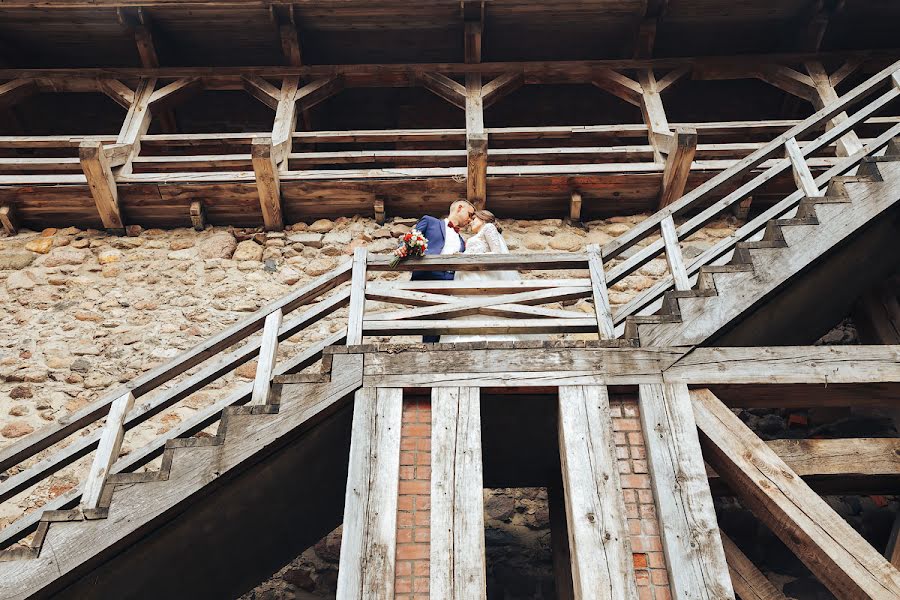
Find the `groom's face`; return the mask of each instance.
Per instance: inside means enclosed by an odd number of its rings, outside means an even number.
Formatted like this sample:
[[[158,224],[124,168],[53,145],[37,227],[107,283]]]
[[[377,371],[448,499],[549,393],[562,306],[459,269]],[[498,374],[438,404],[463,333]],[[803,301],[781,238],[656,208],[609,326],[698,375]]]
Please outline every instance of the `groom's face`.
[[[466,204],[461,207],[460,222],[460,226],[467,226],[471,221],[474,215],[475,211],[474,207],[470,205]]]

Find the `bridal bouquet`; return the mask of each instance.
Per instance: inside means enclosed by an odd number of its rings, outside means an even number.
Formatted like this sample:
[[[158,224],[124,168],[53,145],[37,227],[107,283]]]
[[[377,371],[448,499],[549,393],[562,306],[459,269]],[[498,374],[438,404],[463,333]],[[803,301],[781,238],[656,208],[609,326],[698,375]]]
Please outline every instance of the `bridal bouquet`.
[[[422,233],[415,229],[413,229],[401,237],[401,245],[393,252],[394,256],[389,267],[394,268],[402,261],[408,258],[416,258],[424,256],[428,246],[428,242]]]

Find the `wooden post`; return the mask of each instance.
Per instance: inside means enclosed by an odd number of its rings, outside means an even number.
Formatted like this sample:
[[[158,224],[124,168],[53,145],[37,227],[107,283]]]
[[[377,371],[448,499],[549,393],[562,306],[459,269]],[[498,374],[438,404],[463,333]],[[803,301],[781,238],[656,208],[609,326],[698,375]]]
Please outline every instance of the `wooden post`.
[[[474,600],[486,598],[486,579],[480,409],[480,396],[478,388],[432,388],[432,441],[430,595],[433,600]]]
[[[570,221],[576,222],[581,220],[582,200],[582,195],[576,191],[572,191],[570,199]]]
[[[662,385],[658,384],[640,384],[639,399],[641,422],[646,441],[647,455],[669,576],[671,593],[674,600],[714,599],[735,598],[723,549],[693,415],[687,384]]]
[[[292,146],[292,135],[296,127],[297,113],[297,103],[296,99],[300,81],[298,76],[283,78],[280,95],[272,130],[272,148],[273,162],[280,166],[284,166]]]
[[[818,495],[779,457],[728,408],[707,389],[691,391],[696,423],[701,433],[700,439],[704,450],[704,457],[741,501],[780,538],[830,591],[839,598],[856,598],[891,599],[900,597],[900,573]]]
[[[140,153],[141,137],[148,131],[151,120],[151,101],[157,81],[154,77],[140,80],[134,95],[134,101],[130,107],[116,140],[116,144],[126,144],[130,146],[130,151],[127,157],[123,160],[118,172],[125,174],[130,174],[132,170],[132,160]]]
[[[486,191],[488,136],[484,129],[482,87],[481,74],[468,74],[466,78],[465,93],[467,155],[467,200],[477,208],[483,208],[486,203]],[[478,43],[467,43],[467,48],[478,51],[478,55],[467,56],[467,62],[480,62],[480,29],[478,29]],[[469,24],[467,24],[467,34],[470,34]]]
[[[278,309],[266,317],[260,347],[259,357],[253,387],[250,404],[255,405],[263,405],[268,403],[271,382],[273,377],[278,347],[278,336],[283,317],[282,309]]]
[[[373,207],[374,213],[374,217],[377,224],[382,225],[385,223],[385,203],[383,199],[375,199]]]
[[[566,519],[565,494],[561,483],[548,486],[548,499],[552,558],[556,596],[557,600],[575,600],[574,591],[571,573],[571,557],[568,540],[568,527]]]
[[[395,574],[396,532],[403,389],[393,388],[363,388],[356,392],[351,435],[349,463],[336,598],[342,600],[392,600]]]
[[[661,232],[664,242],[666,259],[675,284],[675,289],[679,291],[686,291],[691,289],[689,280],[685,266],[672,215],[670,214],[660,222]]]
[[[280,183],[278,166],[275,161],[275,156],[271,138],[257,138],[252,141],[251,152],[252,163],[256,177],[258,191],[265,229],[271,231],[283,230],[284,226],[281,202]]]
[[[91,510],[99,508],[100,498],[108,475],[118,456],[124,435],[124,422],[135,401],[134,394],[130,392],[116,399],[111,405],[97,449],[88,475],[85,481],[81,505],[83,509]]]
[[[559,391],[559,410],[558,431],[561,466],[564,487],[572,581],[575,600],[631,600],[637,598],[633,561],[613,436],[613,430],[606,386],[560,386]]]
[[[0,205],[0,224],[8,235],[12,236],[16,234],[18,230],[18,220],[15,211],[15,207],[11,204]]]
[[[640,106],[645,123],[648,128],[648,135],[650,143],[654,148],[654,158],[656,162],[661,162],[670,149],[674,139],[671,132],[657,86],[655,75],[651,69],[642,69],[637,72],[638,80],[641,89]]]
[[[817,100],[813,102],[816,110],[820,110],[826,106],[838,100],[839,96],[836,92],[830,79],[821,62],[815,61],[805,63],[806,69],[812,80],[817,96]],[[850,156],[862,150],[864,146],[855,132],[849,131],[837,141],[837,156]],[[835,116],[829,123],[829,128],[838,125],[849,118],[845,111]]]
[[[696,130],[692,128],[678,128],[674,134],[674,138],[666,159],[662,182],[658,208],[661,209],[676,201],[683,195],[697,147],[698,139]]]
[[[601,340],[615,340],[615,330],[609,301],[604,269],[599,245],[591,244],[587,248],[589,268],[592,288],[592,293],[599,336]]]
[[[363,247],[358,247],[354,250],[351,280],[351,292],[348,317],[348,328],[346,345],[357,345],[362,343],[363,335],[363,326],[365,307],[365,294],[367,274],[367,249]]]
[[[124,225],[119,205],[115,179],[108,159],[103,149],[102,142],[95,140],[84,140],[79,147],[79,159],[89,187],[104,227],[111,230],[124,231]]]
[[[733,587],[737,595],[743,600],[786,600],[786,598],[741,551],[728,536],[720,532],[726,559]]]
[[[192,201],[190,207],[190,216],[192,224],[195,230],[202,231],[205,229],[206,221],[205,207],[202,201],[198,200],[196,201]]]
[[[799,146],[795,138],[789,138],[785,143],[785,152],[792,165],[793,175],[795,182],[800,190],[808,197],[817,197],[825,195],[819,189]]]

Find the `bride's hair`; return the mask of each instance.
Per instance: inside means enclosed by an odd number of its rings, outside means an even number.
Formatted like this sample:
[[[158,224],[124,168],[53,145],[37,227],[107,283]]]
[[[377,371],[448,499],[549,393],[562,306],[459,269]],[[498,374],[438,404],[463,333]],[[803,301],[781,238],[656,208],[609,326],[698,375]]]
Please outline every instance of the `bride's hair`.
[[[478,218],[485,223],[492,223],[496,228],[498,232],[502,233],[502,229],[496,221],[496,217],[492,212],[485,209],[480,209],[475,211],[474,216]]]

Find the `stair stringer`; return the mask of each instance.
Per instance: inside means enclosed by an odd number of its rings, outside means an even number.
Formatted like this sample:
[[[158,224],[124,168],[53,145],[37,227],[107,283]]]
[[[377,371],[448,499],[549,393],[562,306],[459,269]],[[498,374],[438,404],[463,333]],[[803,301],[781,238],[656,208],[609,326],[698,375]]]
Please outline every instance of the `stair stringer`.
[[[285,394],[272,394],[270,405],[231,407],[224,412],[217,435],[211,438],[189,438],[170,440],[163,455],[162,469],[154,472],[112,475],[103,495],[104,507],[94,513],[82,514],[80,510],[48,511],[43,517],[31,549],[8,556],[0,565],[0,598],[7,600],[49,596],[89,572],[148,532],[161,526],[219,485],[238,475],[276,449],[288,438],[294,438],[311,429],[342,406],[362,384],[362,354],[341,354],[334,357],[331,381],[284,386]]]
[[[703,344],[727,329],[806,269],[900,203],[900,164],[895,156],[868,166],[869,175],[834,178],[829,186],[829,195],[821,198],[807,198],[802,201],[796,218],[769,221],[765,243],[738,244],[732,264],[721,267],[702,267],[697,289],[684,292],[668,292],[663,304],[662,314],[628,318],[625,335],[637,337],[641,346],[682,346]]]

